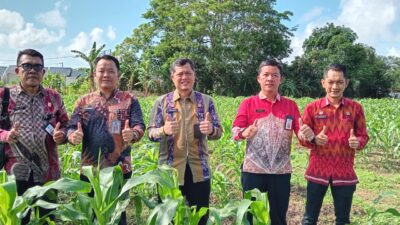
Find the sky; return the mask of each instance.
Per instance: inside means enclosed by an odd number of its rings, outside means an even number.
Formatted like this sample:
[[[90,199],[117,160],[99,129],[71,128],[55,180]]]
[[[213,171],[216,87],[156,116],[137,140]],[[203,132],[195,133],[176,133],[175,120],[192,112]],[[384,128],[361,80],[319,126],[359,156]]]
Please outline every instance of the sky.
[[[116,45],[120,44],[124,39],[132,34],[133,29],[146,22],[142,16],[149,8],[149,0],[119,0],[115,1],[97,0],[40,0],[36,1],[22,0],[0,0],[0,66],[14,65],[18,51],[25,48],[34,48],[43,53],[45,60],[45,66],[72,67],[88,67],[82,59],[75,58],[72,49],[87,53],[95,40],[98,45],[106,44],[106,50],[114,50]],[[278,12],[289,11],[293,13],[289,21],[282,21],[288,28],[297,27],[291,42],[292,55],[283,61],[290,62],[296,56],[303,54],[302,43],[311,33],[314,28],[323,26],[328,22],[332,22],[337,25],[343,25],[350,28],[357,33],[359,42],[375,48],[379,55],[400,57],[400,0],[331,0],[327,1],[315,0],[277,0],[275,7]]]

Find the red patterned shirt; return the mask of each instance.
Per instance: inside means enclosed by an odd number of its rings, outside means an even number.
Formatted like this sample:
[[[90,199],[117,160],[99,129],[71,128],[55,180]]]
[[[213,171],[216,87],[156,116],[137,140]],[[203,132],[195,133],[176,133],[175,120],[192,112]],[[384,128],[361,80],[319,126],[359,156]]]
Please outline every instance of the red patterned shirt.
[[[295,102],[279,95],[278,94],[275,102],[268,101],[261,91],[259,95],[250,97],[244,100],[239,107],[237,115],[233,123],[232,129],[234,140],[241,140],[240,133],[246,128],[252,124],[257,120],[257,125],[258,131],[254,138],[247,140],[245,157],[243,167],[244,172],[264,174],[285,174],[293,172],[290,160],[290,154],[293,130],[297,136],[299,128],[298,121],[300,114],[297,106]]]
[[[321,98],[307,105],[304,112],[303,119],[304,124],[306,124],[317,134],[321,132],[324,126],[326,126],[326,133],[328,140],[324,146],[319,146],[309,143],[301,143],[311,149],[309,164],[305,176],[305,178],[309,181],[325,185],[329,184],[330,179],[332,179],[332,184],[337,186],[344,185],[353,185],[359,182],[354,170],[354,164],[355,150],[349,147],[348,140],[350,136],[350,130],[354,128],[354,133],[360,143],[359,150],[365,147],[369,139],[366,128],[365,118],[362,106],[358,103],[347,98],[343,98],[340,104],[337,108],[332,105],[327,98]]]
[[[51,135],[46,132],[44,128],[50,124],[54,127],[59,121],[62,129],[66,134],[66,128],[68,121],[68,117],[64,105],[60,96],[56,91],[40,86],[38,93],[33,96],[27,95],[20,85],[10,88],[10,94],[8,110],[8,114],[11,122],[11,126],[17,122],[20,123],[19,133],[20,135],[16,144],[6,144],[5,150],[7,159],[5,168],[8,173],[14,174],[17,180],[28,181],[29,177],[32,171],[34,181],[42,183],[52,180],[57,180],[60,176],[60,170],[57,146]],[[0,129],[0,141],[6,141],[9,130]],[[4,94],[4,89],[0,89],[0,97],[2,102]],[[0,112],[2,107],[0,103]]]

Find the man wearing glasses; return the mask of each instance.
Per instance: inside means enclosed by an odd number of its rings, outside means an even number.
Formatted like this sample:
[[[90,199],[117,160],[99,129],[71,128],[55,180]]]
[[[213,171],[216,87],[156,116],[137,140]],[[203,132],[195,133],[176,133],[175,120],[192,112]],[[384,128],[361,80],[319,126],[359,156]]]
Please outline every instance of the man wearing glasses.
[[[2,103],[8,100],[8,106],[6,112],[8,118],[6,123],[7,125],[0,128],[0,141],[6,143],[4,150],[6,157],[6,161],[5,168],[8,174],[15,175],[18,195],[22,195],[27,189],[36,185],[42,185],[48,181],[60,178],[60,170],[58,156],[57,145],[66,143],[66,128],[68,121],[68,117],[60,95],[55,91],[42,86],[43,77],[45,73],[43,55],[38,51],[31,49],[26,49],[18,52],[16,73],[20,80],[19,84],[9,89],[5,88],[0,88],[0,102]],[[22,224],[29,223],[30,213],[22,219]],[[47,213],[45,209],[40,209],[40,215],[44,215]],[[3,112],[4,104],[0,104],[0,112]],[[50,201],[55,199],[45,199]]]

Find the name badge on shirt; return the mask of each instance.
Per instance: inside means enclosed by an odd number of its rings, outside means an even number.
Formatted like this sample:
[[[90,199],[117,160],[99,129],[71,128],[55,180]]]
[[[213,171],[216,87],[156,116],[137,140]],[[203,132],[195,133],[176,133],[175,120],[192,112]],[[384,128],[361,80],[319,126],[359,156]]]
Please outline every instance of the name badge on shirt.
[[[121,128],[121,121],[117,120],[113,120],[111,124],[111,133],[114,134],[120,134]]]
[[[265,112],[265,109],[255,109],[256,114],[257,113],[260,113]]]
[[[293,118],[292,116],[286,116],[285,121],[285,130],[292,130]]]
[[[45,125],[43,128],[49,135],[53,136],[54,130],[54,126],[53,128],[52,124],[48,123],[50,124]]]

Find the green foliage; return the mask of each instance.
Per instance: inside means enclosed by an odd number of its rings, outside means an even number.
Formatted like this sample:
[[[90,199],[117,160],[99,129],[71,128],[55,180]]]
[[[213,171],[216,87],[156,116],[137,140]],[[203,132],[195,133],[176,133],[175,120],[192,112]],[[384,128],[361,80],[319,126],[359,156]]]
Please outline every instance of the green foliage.
[[[296,97],[305,96],[317,97],[325,94],[321,88],[319,80],[322,78],[325,67],[332,63],[340,63],[346,65],[349,77],[351,81],[345,92],[345,96],[356,97],[372,97],[376,98],[388,96],[391,86],[391,82],[392,78],[385,73],[388,69],[382,57],[378,57],[373,48],[356,42],[357,38],[356,33],[349,28],[342,26],[336,26],[332,23],[329,23],[323,27],[314,29],[311,35],[303,42],[304,55],[295,59],[289,70],[289,77],[294,80],[299,85]]]
[[[97,49],[96,42],[94,42],[90,51],[88,54],[86,54],[80,51],[76,50],[71,50],[71,52],[76,54],[75,57],[78,57],[82,59],[88,63],[90,68],[89,73],[87,77],[89,81],[90,87],[90,91],[94,91],[96,89],[94,79],[94,71],[95,67],[94,62],[96,58],[100,55],[101,51],[105,48],[105,44],[102,45],[98,48]]]
[[[48,72],[44,77],[43,82],[43,86],[54,89],[55,90],[60,93],[60,94],[65,95],[66,89],[65,77],[64,77],[58,73],[50,73],[48,70]]]
[[[275,1],[260,0],[256,1],[216,1],[212,0],[200,1],[191,0],[177,1],[151,0],[149,10],[142,16],[148,21],[134,30],[132,36],[125,39],[116,49],[115,54],[119,56],[123,64],[132,63],[136,68],[123,67],[123,73],[133,77],[134,82],[147,92],[170,89],[169,74],[169,66],[176,58],[187,57],[195,60],[198,82],[198,89],[203,92],[236,96],[252,94],[259,88],[256,82],[256,70],[260,62],[267,57],[285,58],[290,52],[289,47],[292,30],[283,25],[282,21],[290,19],[291,11],[279,12],[274,9]]]

